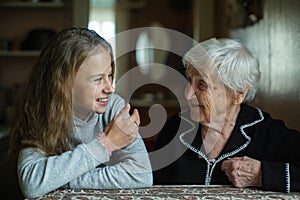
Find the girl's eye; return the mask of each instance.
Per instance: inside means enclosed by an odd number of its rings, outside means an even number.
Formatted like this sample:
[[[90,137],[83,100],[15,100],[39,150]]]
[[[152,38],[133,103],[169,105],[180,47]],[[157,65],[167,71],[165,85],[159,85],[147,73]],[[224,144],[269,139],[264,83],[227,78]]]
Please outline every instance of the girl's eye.
[[[113,74],[111,73],[112,74],[108,74],[107,77],[110,81],[111,80],[113,79]],[[96,82],[100,82],[103,78],[104,77],[99,77],[94,80]]]
[[[96,79],[93,81],[98,82],[102,80],[102,77],[100,77]]]

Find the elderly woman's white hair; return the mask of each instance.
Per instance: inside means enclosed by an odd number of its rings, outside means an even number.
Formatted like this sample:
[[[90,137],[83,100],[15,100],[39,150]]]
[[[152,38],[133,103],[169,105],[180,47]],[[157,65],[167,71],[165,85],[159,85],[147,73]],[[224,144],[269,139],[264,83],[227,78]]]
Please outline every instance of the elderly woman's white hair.
[[[244,91],[248,89],[248,92],[244,101],[247,102],[251,101],[255,96],[256,88],[260,78],[260,73],[258,61],[251,51],[243,45],[235,40],[222,38],[223,39],[217,39],[213,38],[200,43],[195,46],[186,53],[183,59],[184,66],[191,65],[196,68],[202,68],[206,67],[210,68],[214,71],[216,69],[219,76],[222,81],[226,86],[234,91]]]

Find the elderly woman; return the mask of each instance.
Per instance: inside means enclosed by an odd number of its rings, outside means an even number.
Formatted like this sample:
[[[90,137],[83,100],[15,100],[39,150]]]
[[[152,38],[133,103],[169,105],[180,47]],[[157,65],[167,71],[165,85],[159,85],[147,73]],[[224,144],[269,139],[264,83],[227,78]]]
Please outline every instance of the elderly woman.
[[[158,136],[154,149],[157,151],[167,149],[166,158],[173,161],[158,167],[163,160],[151,158],[154,171],[154,184],[160,184],[231,184],[237,187],[259,187],[266,190],[285,191],[300,191],[300,135],[298,131],[287,128],[282,121],[273,119],[269,114],[257,108],[250,107],[247,103],[254,98],[260,75],[258,61],[249,50],[237,41],[229,39],[211,39],[197,45],[187,52],[183,59],[186,69],[186,75],[190,84],[186,87],[185,96],[189,106],[188,111],[184,111],[169,120]]]

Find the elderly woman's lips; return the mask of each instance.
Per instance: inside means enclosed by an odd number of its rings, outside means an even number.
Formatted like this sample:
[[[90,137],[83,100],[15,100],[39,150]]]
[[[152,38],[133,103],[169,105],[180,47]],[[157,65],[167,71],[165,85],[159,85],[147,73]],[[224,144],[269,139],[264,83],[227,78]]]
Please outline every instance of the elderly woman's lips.
[[[192,102],[188,103],[193,107],[200,107],[201,105],[197,102],[198,103]]]

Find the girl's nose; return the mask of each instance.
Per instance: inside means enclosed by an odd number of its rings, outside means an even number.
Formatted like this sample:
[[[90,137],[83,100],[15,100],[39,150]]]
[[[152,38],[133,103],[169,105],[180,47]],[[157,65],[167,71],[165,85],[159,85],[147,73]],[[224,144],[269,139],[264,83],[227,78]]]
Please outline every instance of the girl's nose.
[[[110,80],[106,80],[105,83],[104,88],[104,92],[108,94],[114,93],[115,89],[113,86],[112,82]]]
[[[186,100],[189,100],[195,97],[195,93],[193,87],[189,84],[188,83],[185,89],[185,96]]]

